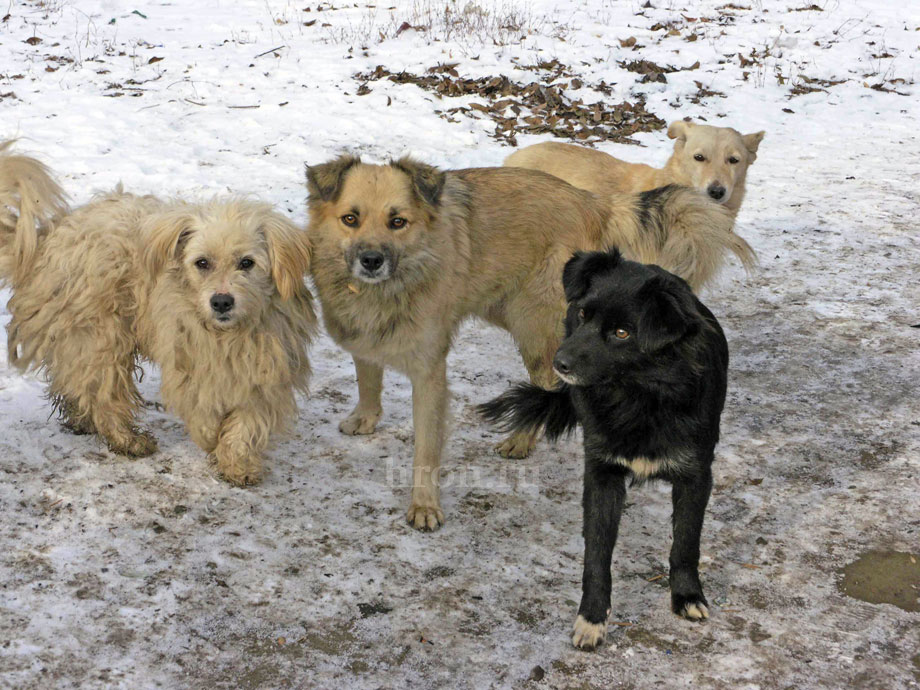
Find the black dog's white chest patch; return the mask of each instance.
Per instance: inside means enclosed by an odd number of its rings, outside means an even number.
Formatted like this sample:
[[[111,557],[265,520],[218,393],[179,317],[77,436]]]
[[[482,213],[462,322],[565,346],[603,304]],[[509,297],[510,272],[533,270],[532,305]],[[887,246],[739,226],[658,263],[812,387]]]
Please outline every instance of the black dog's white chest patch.
[[[627,467],[637,479],[644,479],[658,475],[672,475],[681,473],[683,465],[678,459],[667,457],[652,458],[641,456],[629,459],[619,456],[609,455],[606,461]]]

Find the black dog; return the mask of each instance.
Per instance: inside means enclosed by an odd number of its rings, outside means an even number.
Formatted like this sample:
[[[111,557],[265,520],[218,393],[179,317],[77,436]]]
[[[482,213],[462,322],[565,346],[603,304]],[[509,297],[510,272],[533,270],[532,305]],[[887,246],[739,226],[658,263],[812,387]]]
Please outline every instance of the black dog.
[[[585,550],[583,590],[572,643],[581,648],[594,648],[605,636],[611,598],[611,561],[626,491],[626,480],[664,479],[672,482],[673,532],[669,577],[672,611],[695,621],[709,616],[698,573],[701,528],[712,485],[711,468],[726,391],[728,352],[725,337],[715,317],[693,294],[685,281],[658,267],[624,260],[616,250],[609,252],[576,253],[564,268],[563,283],[569,305],[565,323],[566,336],[555,356],[554,368],[564,383],[553,392],[523,383],[479,408],[482,416],[511,430],[532,430],[543,426],[551,440],[573,430],[579,422],[584,430],[585,462],[583,506]]]

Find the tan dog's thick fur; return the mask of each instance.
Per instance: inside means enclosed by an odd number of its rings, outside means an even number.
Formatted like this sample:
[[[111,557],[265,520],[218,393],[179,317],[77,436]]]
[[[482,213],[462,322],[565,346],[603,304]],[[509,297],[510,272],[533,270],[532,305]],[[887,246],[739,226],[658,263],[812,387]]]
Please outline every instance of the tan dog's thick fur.
[[[720,128],[677,120],[668,128],[668,136],[675,140],[673,153],[663,169],[626,162],[599,151],[569,144],[545,142],[527,147],[510,155],[503,165],[540,170],[556,176],[575,186],[615,200],[620,194],[648,191],[669,185],[693,187],[729,211],[733,222],[744,197],[747,169],[753,163],[764,132],[742,135],[732,128]],[[628,259],[657,264],[681,276],[697,291],[718,271],[727,250],[733,252],[747,269],[755,263],[754,253],[742,238],[717,229],[696,225],[705,235],[686,235],[682,241],[693,246],[681,252],[685,260],[672,264],[669,256],[637,256],[624,252]],[[698,270],[688,272],[687,268],[692,262]]]
[[[368,165],[348,156],[307,169],[310,217],[309,232],[314,253],[311,268],[328,330],[334,339],[354,356],[360,396],[356,408],[339,426],[345,434],[372,434],[380,417],[383,368],[391,367],[407,374],[412,382],[415,443],[413,490],[407,519],[418,529],[435,529],[444,521],[439,501],[438,474],[444,437],[447,402],[446,356],[459,323],[475,315],[512,333],[534,384],[547,388],[555,384],[551,361],[560,341],[565,304],[561,278],[563,267],[575,251],[618,245],[640,255],[661,244],[661,240],[702,224],[726,231],[731,223],[727,213],[692,190],[673,187],[647,195],[621,195],[617,203],[606,202],[545,173],[517,168],[489,168],[446,172],[406,159],[386,165]],[[537,436],[521,432],[505,440],[498,449],[505,456],[522,457],[530,451]]]
[[[1,278],[12,287],[8,331],[9,361],[20,369],[41,369],[49,379],[49,393],[70,428],[79,433],[98,433],[115,453],[141,457],[156,452],[156,440],[135,425],[142,401],[133,380],[139,357],[160,365],[164,404],[183,419],[194,442],[211,454],[221,475],[237,485],[258,481],[262,472],[262,455],[273,432],[280,431],[296,417],[295,390],[305,390],[310,371],[306,349],[316,321],[303,276],[310,260],[305,234],[266,205],[244,200],[213,201],[198,206],[117,192],[94,201],[42,229],[4,226],[0,242]],[[12,249],[17,246],[34,246],[31,258]]]

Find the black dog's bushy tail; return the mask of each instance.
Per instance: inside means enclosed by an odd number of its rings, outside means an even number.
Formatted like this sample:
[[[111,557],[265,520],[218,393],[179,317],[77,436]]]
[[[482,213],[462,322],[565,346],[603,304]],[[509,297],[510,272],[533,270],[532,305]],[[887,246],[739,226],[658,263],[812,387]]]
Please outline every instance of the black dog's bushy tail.
[[[505,432],[534,431],[542,427],[550,440],[554,440],[574,430],[578,421],[576,411],[571,399],[569,388],[565,383],[553,390],[546,390],[532,384],[519,383],[498,397],[477,407],[477,411],[484,419],[496,425]]]

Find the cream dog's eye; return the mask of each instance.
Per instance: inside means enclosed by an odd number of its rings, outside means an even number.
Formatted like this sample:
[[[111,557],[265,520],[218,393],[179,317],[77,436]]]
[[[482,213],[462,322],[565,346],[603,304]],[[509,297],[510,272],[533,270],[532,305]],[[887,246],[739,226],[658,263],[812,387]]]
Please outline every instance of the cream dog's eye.
[[[628,331],[622,328],[617,328],[614,334],[617,339],[624,340],[629,338],[630,334]]]
[[[739,159],[734,156],[732,156],[728,158],[728,162],[733,165],[738,163]]]
[[[344,224],[349,227],[353,227],[357,226],[358,222],[357,216],[353,214],[347,214],[343,216],[342,215],[341,219]]]
[[[400,217],[395,217],[390,220],[390,228],[395,230],[404,228],[408,223],[407,219]]]
[[[210,269],[210,262],[205,258],[198,258],[194,263],[195,267],[202,271]]]
[[[694,155],[694,160],[698,161],[699,162],[704,162],[705,160],[705,156],[702,156],[704,155],[698,153]]]
[[[239,261],[238,266],[239,270],[247,271],[251,269],[255,264],[254,260],[248,257],[244,257]]]

